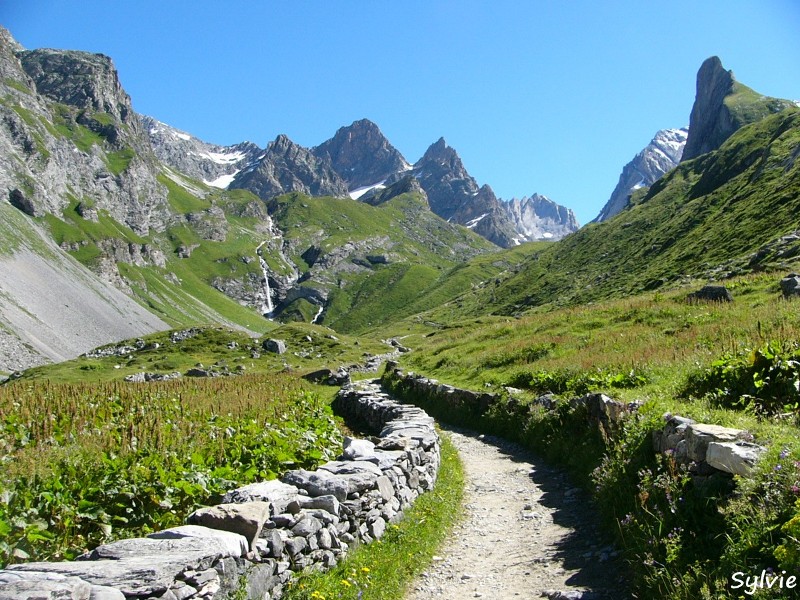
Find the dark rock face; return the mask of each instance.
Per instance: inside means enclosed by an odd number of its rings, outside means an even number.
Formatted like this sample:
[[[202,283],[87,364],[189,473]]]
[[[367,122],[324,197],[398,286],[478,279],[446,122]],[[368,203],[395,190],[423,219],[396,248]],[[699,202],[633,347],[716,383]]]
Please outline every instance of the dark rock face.
[[[475,179],[469,175],[456,151],[447,145],[444,139],[440,138],[437,142],[430,146],[422,158],[414,165],[412,173],[428,196],[428,202],[432,211],[446,220],[464,225],[498,245],[508,247],[514,245],[515,229],[503,207],[489,186],[479,187]],[[403,178],[405,174],[397,174],[386,181],[390,185]]]
[[[743,126],[758,121],[772,113],[778,112],[793,105],[791,101],[766,97],[737,82],[732,71],[726,71],[718,57],[714,56],[704,61],[697,75],[697,92],[690,119],[689,133],[681,160],[686,161],[716,149],[736,131]]]
[[[737,128],[727,107],[724,103],[725,97],[732,93],[735,80],[732,71],[726,71],[718,57],[714,56],[703,62],[697,75],[696,99],[692,109],[690,120],[690,132],[685,146],[682,160],[689,160],[719,147]]]
[[[84,52],[40,49],[20,52],[20,59],[24,69],[33,80],[39,93],[53,101],[77,107],[85,110],[108,113],[123,123],[127,123],[134,118],[129,97],[122,88],[112,61],[109,57],[101,54],[91,54]]]
[[[348,193],[347,185],[331,166],[329,159],[316,157],[307,149],[293,142],[286,135],[279,135],[268,147],[267,151],[260,160],[237,175],[230,185],[230,189],[248,189],[261,198],[267,200],[285,193],[298,192],[315,196],[326,196],[345,197]]]
[[[659,131],[647,146],[634,157],[623,169],[618,182],[609,199],[600,212],[595,222],[605,221],[619,213],[628,205],[631,194],[636,190],[653,184],[665,174],[678,165],[683,154],[688,134],[688,128],[668,129]]]
[[[410,166],[399,152],[389,143],[376,124],[366,119],[353,122],[350,126],[340,128],[333,137],[311,150],[312,154],[318,158],[329,160],[333,168],[344,180],[350,190],[376,184],[385,180],[392,174],[410,169]]]

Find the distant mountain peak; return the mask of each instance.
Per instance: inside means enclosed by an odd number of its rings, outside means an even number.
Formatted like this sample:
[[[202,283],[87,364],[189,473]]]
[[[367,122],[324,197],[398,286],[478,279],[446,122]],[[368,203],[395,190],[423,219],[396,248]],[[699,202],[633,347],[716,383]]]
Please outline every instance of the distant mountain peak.
[[[689,132],[687,128],[667,129],[658,131],[648,145],[643,149],[627,164],[623,168],[617,184],[610,197],[594,221],[599,222],[607,220],[620,212],[628,205],[631,194],[637,189],[650,186],[668,172],[678,165],[681,159]]]
[[[344,180],[350,191],[369,186],[380,184],[393,174],[400,171],[408,170],[410,167],[400,152],[392,146],[376,124],[365,118],[356,121],[348,126],[339,128],[334,136],[310,151],[318,158],[328,160],[333,168]]]
[[[515,198],[504,204],[517,233],[513,240],[515,244],[529,241],[544,240],[558,240],[576,231],[580,227],[572,210],[560,205],[543,195],[535,193],[530,196],[519,199]]]

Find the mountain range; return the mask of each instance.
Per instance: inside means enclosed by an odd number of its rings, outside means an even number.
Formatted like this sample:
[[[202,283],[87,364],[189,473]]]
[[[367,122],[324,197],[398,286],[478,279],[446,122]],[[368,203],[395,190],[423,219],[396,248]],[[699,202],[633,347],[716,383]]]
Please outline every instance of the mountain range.
[[[318,196],[348,197],[367,202],[378,192],[410,175],[418,180],[434,213],[450,222],[464,225],[501,247],[508,247],[527,241],[559,239],[577,230],[579,226],[573,212],[540,195],[507,202],[498,199],[488,185],[480,186],[468,172],[456,151],[440,137],[415,164],[410,164],[383,134],[375,123],[364,118],[338,130],[333,137],[313,148],[304,148],[281,134],[263,150],[249,142],[223,147],[204,142],[149,117],[142,117],[155,153],[164,164],[220,188],[249,190],[266,202],[284,193],[297,192]]]
[[[458,312],[463,293],[483,297],[488,281],[495,281],[485,302],[510,311],[561,295],[578,298],[563,287],[575,278],[563,270],[568,263],[600,280],[581,283],[584,290],[623,290],[616,275],[628,273],[634,285],[651,286],[669,280],[670,272],[650,277],[608,263],[641,251],[645,230],[664,215],[647,213],[669,192],[672,204],[659,210],[677,212],[675,202],[688,205],[711,184],[708,174],[695,181],[698,162],[723,151],[706,168],[736,178],[725,161],[741,159],[724,145],[743,130],[794,110],[792,103],[763,97],[738,83],[715,57],[702,65],[689,130],[664,130],[625,168],[612,198],[594,224],[579,230],[572,211],[539,194],[505,202],[469,174],[456,151],[440,138],[414,163],[408,162],[369,119],[356,121],[317,146],[305,149],[282,134],[264,148],[248,141],[229,146],[215,145],[135,112],[109,57],[77,51],[24,49],[0,27],[0,188],[7,194],[0,226],[0,370],[11,371],[42,362],[62,360],[104,343],[167,328],[211,323],[263,333],[284,319],[312,322],[358,333],[437,306]],[[676,221],[668,220],[652,247],[677,244]],[[676,192],[675,176],[692,179],[692,190]],[[691,161],[685,148],[711,148]],[[617,237],[624,247],[596,253]],[[763,131],[754,137],[762,144],[772,143]],[[792,132],[796,122],[788,118],[780,125]],[[765,243],[764,235],[751,237],[748,244]],[[785,155],[773,142],[772,157]],[[640,225],[634,215],[650,215]],[[539,270],[549,264],[546,278]]]

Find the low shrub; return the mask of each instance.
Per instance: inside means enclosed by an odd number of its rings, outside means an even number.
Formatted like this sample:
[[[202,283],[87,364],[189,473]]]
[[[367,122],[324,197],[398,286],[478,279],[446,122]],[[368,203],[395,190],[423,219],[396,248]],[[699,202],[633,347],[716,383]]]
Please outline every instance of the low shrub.
[[[682,391],[683,396],[706,397],[716,406],[772,414],[783,412],[800,413],[800,346],[797,342],[781,343],[773,342],[745,353],[723,355],[709,366],[690,375]]]

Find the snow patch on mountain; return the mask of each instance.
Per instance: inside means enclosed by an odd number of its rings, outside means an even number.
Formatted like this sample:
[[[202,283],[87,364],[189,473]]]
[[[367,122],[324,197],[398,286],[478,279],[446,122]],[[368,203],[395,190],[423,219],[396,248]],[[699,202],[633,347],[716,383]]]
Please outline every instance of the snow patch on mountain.
[[[465,226],[470,229],[474,229],[478,224],[478,223],[486,217],[487,217],[489,213],[487,212],[488,213],[484,213],[478,217],[471,220],[466,223]]]
[[[373,190],[381,190],[386,188],[385,182],[386,180],[381,181],[381,182],[371,185],[360,187],[349,191],[349,195],[351,199],[357,200],[363,196],[367,193]]]

